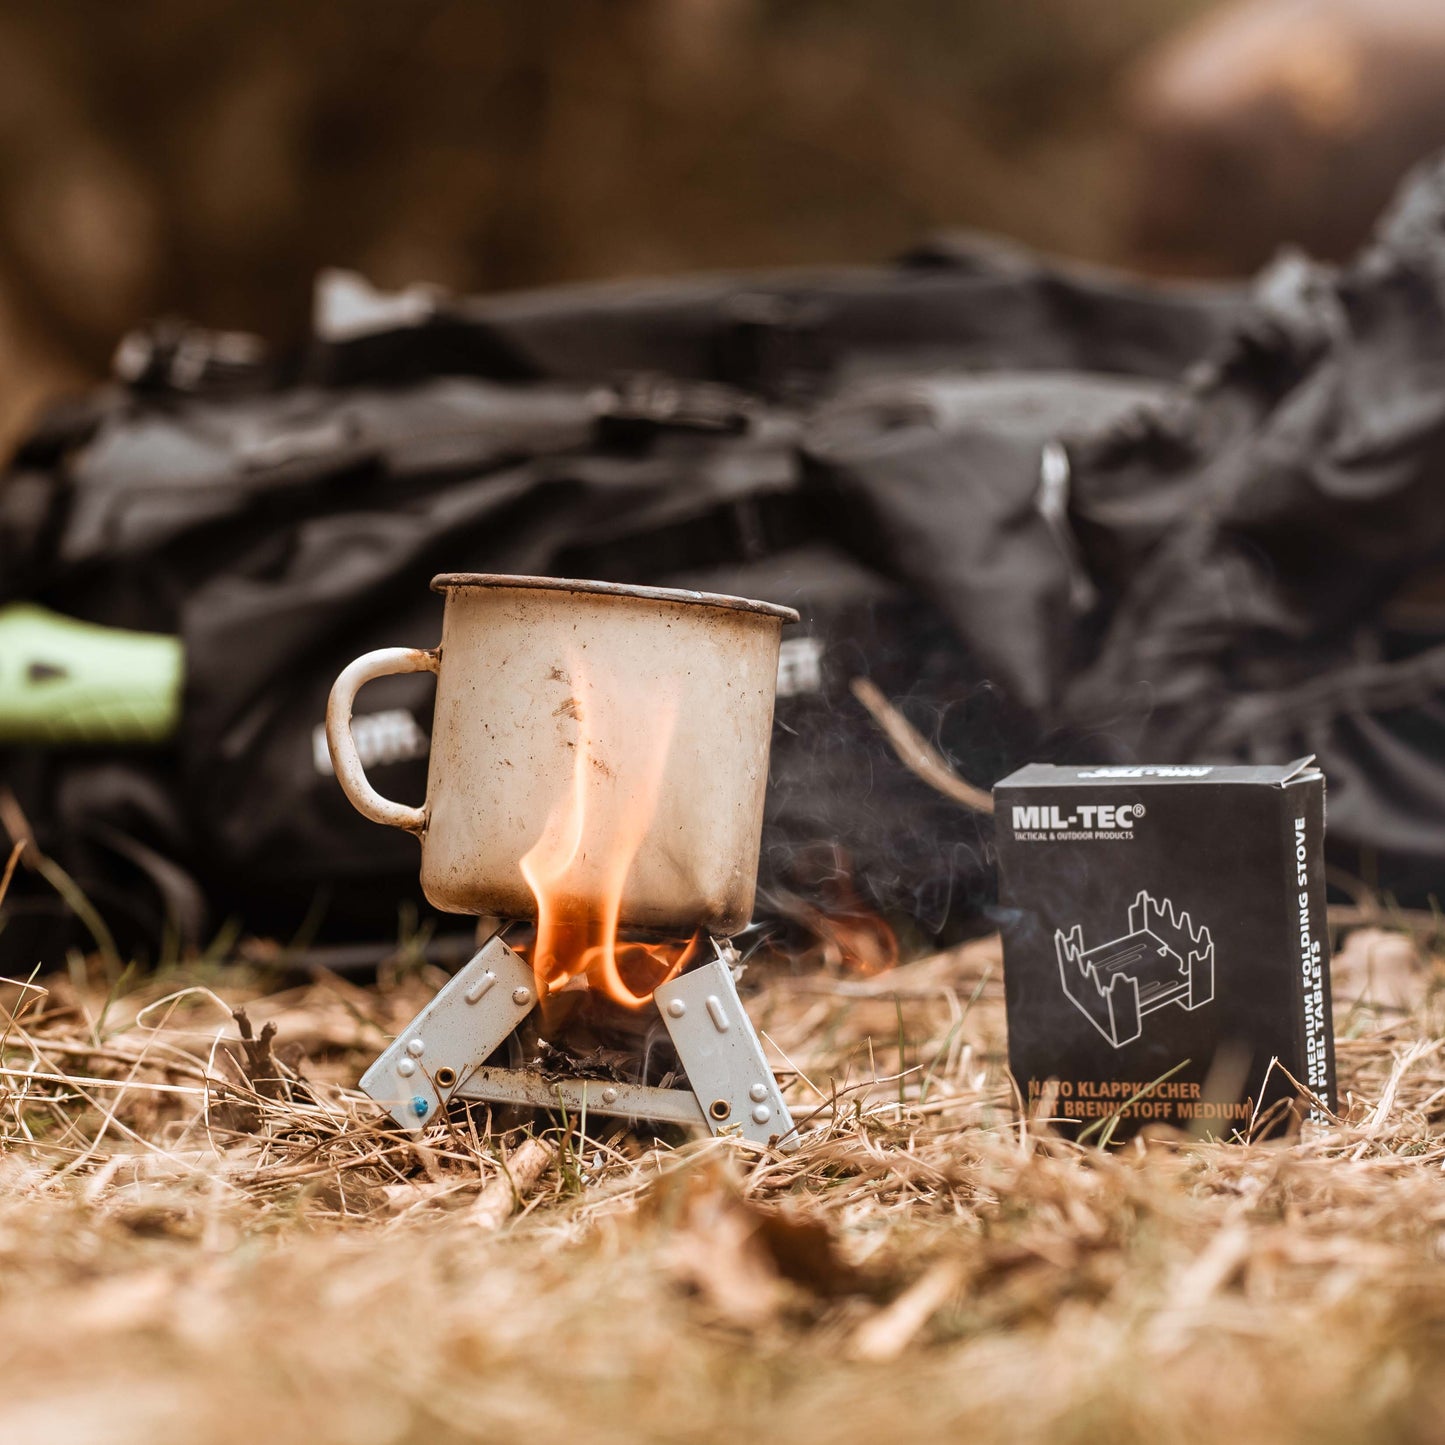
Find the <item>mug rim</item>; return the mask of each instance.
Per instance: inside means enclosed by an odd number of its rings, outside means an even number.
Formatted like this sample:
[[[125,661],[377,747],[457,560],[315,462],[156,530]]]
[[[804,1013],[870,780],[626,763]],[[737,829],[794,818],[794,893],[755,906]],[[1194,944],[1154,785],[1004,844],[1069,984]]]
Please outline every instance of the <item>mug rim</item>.
[[[787,623],[797,623],[801,616],[795,609],[782,605],[724,594],[588,580],[510,574],[444,573],[435,576],[430,584],[433,591],[447,593],[456,590],[487,588],[560,591],[702,606],[732,611],[747,612],[773,617]]]

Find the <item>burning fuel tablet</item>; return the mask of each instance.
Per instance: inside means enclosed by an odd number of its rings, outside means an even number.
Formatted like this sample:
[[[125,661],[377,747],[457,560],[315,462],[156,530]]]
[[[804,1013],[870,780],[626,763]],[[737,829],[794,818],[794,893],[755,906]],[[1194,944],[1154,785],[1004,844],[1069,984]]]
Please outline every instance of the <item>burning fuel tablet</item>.
[[[1055,1085],[1051,1114],[1068,1133],[1083,1134],[1102,1122],[1118,1137],[1153,1121],[1223,1138],[1253,1128],[1273,1132],[1335,1100],[1323,854],[1325,785],[1312,757],[1281,766],[1026,766],[995,786],[1010,1061],[1018,1086],[1031,1108]]]

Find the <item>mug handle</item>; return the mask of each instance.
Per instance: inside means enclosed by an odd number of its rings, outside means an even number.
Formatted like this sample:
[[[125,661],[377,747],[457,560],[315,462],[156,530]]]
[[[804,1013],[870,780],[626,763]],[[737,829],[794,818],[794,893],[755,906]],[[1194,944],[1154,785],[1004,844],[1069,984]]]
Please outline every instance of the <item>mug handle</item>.
[[[420,834],[427,826],[427,807],[413,807],[384,798],[373,789],[366,777],[351,729],[352,710],[357,692],[366,682],[387,675],[439,670],[440,651],[397,647],[374,650],[351,662],[336,679],[329,696],[326,717],[326,734],[335,774],[348,800],[363,816],[377,823]]]

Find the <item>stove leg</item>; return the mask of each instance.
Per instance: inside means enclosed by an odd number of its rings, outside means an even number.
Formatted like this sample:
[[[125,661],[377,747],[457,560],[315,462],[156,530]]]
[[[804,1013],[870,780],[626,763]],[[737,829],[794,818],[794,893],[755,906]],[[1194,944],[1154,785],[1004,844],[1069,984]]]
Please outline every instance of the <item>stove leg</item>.
[[[750,1140],[792,1151],[799,1144],[794,1122],[762,1050],[761,1042],[739,997],[728,960],[719,947],[719,957],[685,973],[658,988],[654,997],[688,1080],[713,1134],[736,1133]]]
[[[482,1063],[498,1048],[537,1005],[536,983],[530,965],[494,934],[399,1034],[363,1075],[359,1086],[405,1129],[418,1133],[434,1116],[462,1078]]]

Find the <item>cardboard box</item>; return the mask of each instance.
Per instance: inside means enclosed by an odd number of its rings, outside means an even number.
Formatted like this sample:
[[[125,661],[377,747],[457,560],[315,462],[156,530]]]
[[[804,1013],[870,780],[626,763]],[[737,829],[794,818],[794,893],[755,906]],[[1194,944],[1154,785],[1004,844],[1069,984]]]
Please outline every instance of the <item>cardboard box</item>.
[[[1325,790],[1322,773],[1310,757],[1282,766],[1026,766],[994,788],[1011,1067],[1021,1092],[1032,1107],[1052,1080],[1058,1085],[1051,1113],[1068,1133],[1122,1136],[1154,1121],[1221,1138],[1259,1126],[1275,1133],[1314,1108],[1290,1082],[1285,1071],[1332,1109],[1336,1106],[1323,853]]]

